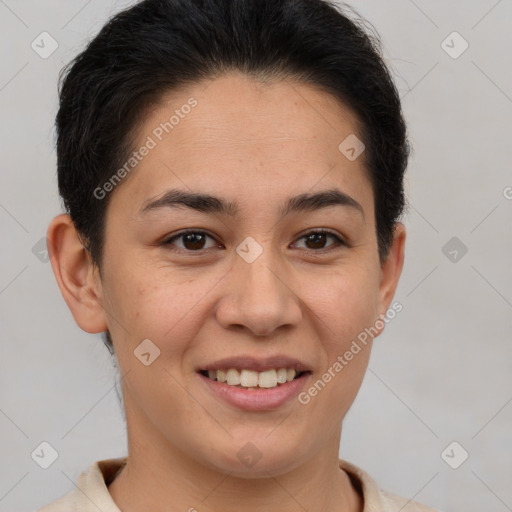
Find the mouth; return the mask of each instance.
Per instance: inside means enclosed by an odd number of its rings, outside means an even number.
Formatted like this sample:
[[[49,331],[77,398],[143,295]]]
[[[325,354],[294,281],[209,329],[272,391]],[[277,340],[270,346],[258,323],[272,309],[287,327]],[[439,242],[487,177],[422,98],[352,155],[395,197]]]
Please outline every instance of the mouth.
[[[213,370],[199,370],[199,373],[210,380],[225,384],[231,387],[248,390],[261,389],[271,389],[282,386],[295,380],[299,379],[306,374],[312,373],[309,371],[303,371],[292,368],[283,368],[273,368],[262,371],[257,371],[249,369],[243,369],[233,368]]]
[[[205,391],[212,398],[230,406],[247,411],[259,412],[276,410],[294,403],[294,399],[308,383],[313,372],[311,367],[306,363],[295,358],[280,354],[262,358],[256,358],[249,354],[245,354],[221,359],[208,364],[204,363],[196,367],[196,372]]]

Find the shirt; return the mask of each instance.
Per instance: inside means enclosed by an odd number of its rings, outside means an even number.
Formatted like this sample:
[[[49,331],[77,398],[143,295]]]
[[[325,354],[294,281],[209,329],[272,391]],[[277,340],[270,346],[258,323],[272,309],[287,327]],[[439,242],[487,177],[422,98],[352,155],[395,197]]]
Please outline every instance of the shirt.
[[[87,473],[83,472],[79,476],[77,488],[55,501],[40,508],[35,512],[99,512],[121,512],[113,500],[107,487],[127,462],[127,457],[121,457],[96,461],[90,468]],[[339,459],[340,468],[347,473],[356,489],[363,495],[364,501],[363,512],[441,512],[416,502],[381,490],[370,476],[360,468],[344,460]]]

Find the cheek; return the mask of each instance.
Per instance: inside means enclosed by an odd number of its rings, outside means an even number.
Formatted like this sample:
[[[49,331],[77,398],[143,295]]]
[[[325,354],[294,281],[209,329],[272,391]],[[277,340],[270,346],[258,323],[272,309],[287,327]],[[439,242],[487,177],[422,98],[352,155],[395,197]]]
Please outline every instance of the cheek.
[[[310,387],[306,389],[302,399],[313,416],[319,418],[326,418],[325,426],[334,429],[343,419],[356,397],[367,369],[372,343],[369,327],[373,326],[377,313],[375,298],[375,289],[362,286],[360,281],[354,282],[350,286],[345,282],[338,287],[332,286],[330,292],[321,296],[315,305],[315,309],[320,320],[317,324],[322,331],[321,341],[323,354],[321,367]]]
[[[365,266],[352,265],[350,269],[346,268],[331,277],[324,293],[318,294],[315,309],[328,329],[324,329],[323,347],[325,351],[326,357],[316,389],[310,389],[311,393],[323,396],[313,405],[318,415],[335,415],[340,421],[353,403],[365,374],[371,352],[372,338],[368,333],[378,317],[378,295],[379,271]]]
[[[155,343],[164,355],[173,356],[183,351],[194,336],[201,324],[199,317],[203,313],[201,299],[214,282],[209,279],[205,282],[188,278],[178,282],[163,278],[158,272],[149,272],[136,275],[131,273],[129,278],[122,279],[120,272],[111,276],[111,282],[117,283],[114,288],[109,290],[109,301],[112,305],[115,318],[111,325],[123,339],[123,346],[132,351],[143,339],[149,339]],[[155,279],[156,274],[161,279]]]
[[[343,270],[329,276],[320,287],[319,281],[311,282],[308,294],[309,306],[324,326],[326,348],[329,353],[340,351],[366,328],[373,324],[378,314],[378,282],[376,273],[368,272],[367,269],[352,267]]]

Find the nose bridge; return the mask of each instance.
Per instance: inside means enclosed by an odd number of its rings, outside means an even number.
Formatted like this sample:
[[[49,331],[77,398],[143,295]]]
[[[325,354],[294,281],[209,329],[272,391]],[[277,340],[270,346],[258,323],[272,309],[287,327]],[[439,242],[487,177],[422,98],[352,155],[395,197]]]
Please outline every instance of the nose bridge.
[[[271,240],[267,238],[265,241],[259,242],[251,237],[249,237],[237,247],[237,252],[241,261],[237,261],[235,265],[241,274],[240,287],[241,294],[240,299],[241,303],[248,302],[262,310],[273,307],[282,300],[283,296],[286,292],[282,289],[284,285],[279,278],[279,270],[280,266],[273,249]]]
[[[237,253],[232,269],[233,277],[237,282],[236,286],[230,288],[231,292],[228,297],[223,297],[224,304],[217,311],[219,321],[227,327],[231,324],[244,325],[256,335],[262,336],[269,334],[280,326],[295,324],[299,322],[302,315],[298,298],[288,284],[278,254],[273,249],[269,238],[260,243],[251,237],[247,237],[236,249]]]
[[[267,298],[271,301],[273,296],[277,299],[283,292],[282,288],[284,285],[279,275],[279,270],[280,266],[274,254],[269,242],[262,251],[260,255],[252,262],[244,260],[236,263],[242,269],[244,293],[244,297],[251,297],[252,294],[258,295],[268,293]]]

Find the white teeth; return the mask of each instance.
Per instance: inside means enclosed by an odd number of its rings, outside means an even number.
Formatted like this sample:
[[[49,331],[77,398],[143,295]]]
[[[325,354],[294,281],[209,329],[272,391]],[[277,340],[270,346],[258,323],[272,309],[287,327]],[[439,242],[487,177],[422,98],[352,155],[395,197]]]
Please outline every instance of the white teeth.
[[[297,374],[295,369],[278,368],[280,369],[273,369],[260,372],[243,369],[240,373],[237,369],[219,370],[208,370],[208,378],[233,386],[248,388],[260,387],[261,388],[273,388],[281,384],[293,381]]]
[[[240,384],[240,373],[235,369],[229,369],[227,372],[226,376],[227,380],[227,384],[235,386]]]
[[[274,369],[262,372],[259,373],[259,387],[266,388],[271,388],[276,387],[278,382],[277,377],[277,373]]]
[[[287,370],[284,368],[280,368],[277,372],[277,382],[282,384],[287,382]]]
[[[246,370],[245,369],[241,371],[240,376],[240,382],[241,386],[246,387],[256,387],[258,384],[258,372],[254,371]]]

